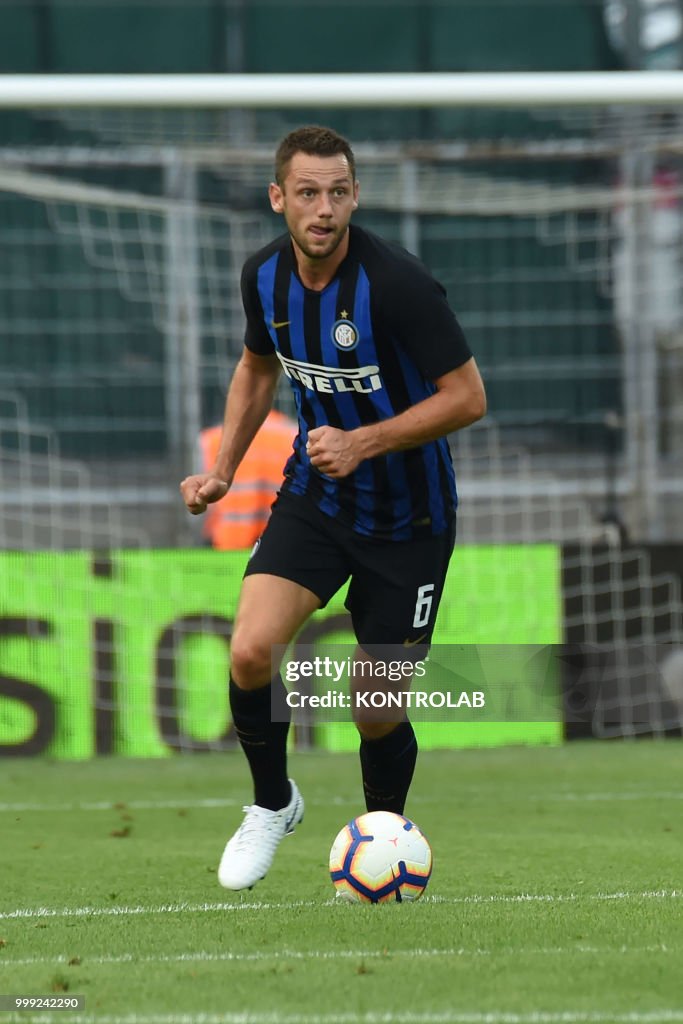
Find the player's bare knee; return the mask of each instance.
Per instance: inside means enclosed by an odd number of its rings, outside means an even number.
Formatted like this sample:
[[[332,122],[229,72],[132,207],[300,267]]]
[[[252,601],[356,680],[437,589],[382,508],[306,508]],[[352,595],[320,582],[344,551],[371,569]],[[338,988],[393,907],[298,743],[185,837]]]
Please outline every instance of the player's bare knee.
[[[267,684],[273,675],[273,670],[270,647],[259,642],[235,635],[231,645],[231,674],[236,685],[242,689],[254,689]]]

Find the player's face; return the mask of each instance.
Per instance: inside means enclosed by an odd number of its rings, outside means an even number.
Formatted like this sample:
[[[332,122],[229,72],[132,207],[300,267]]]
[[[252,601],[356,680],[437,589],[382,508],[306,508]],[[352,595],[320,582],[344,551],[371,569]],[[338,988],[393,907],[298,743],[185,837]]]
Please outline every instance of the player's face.
[[[294,243],[304,256],[313,261],[325,260],[337,253],[341,244],[347,242],[347,229],[352,214],[358,204],[358,183],[354,182],[347,159],[343,154],[329,157],[320,157],[297,152],[292,158],[282,185],[271,184],[269,194],[273,210],[284,215],[287,226]]]

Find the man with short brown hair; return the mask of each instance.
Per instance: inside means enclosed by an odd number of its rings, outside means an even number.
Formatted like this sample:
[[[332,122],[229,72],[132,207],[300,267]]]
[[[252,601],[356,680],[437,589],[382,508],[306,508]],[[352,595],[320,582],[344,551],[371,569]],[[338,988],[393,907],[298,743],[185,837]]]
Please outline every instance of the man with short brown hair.
[[[429,645],[454,541],[457,497],[447,435],[478,420],[485,412],[484,389],[476,364],[442,288],[415,256],[350,223],[360,195],[350,143],[331,129],[308,126],[289,134],[277,149],[276,180],[269,185],[270,207],[285,218],[287,232],[247,260],[241,277],[246,322],[245,347],[229,388],[221,447],[212,472],[187,478],[180,486],[188,509],[196,515],[227,492],[238,464],[271,405],[279,373],[287,375],[297,403],[299,431],[270,520],[246,568],[232,641],[230,695],[232,717],[254,781],[254,802],[225,849],[218,872],[221,884],[231,889],[249,888],[268,871],[280,840],[303,818],[303,798],[287,773],[287,693],[272,656],[273,647],[289,644],[308,618],[350,579],[346,601],[358,643],[357,657],[368,659],[374,645]],[[361,735],[360,760],[367,810],[403,811],[417,755],[415,735],[408,719],[376,723],[355,717]]]

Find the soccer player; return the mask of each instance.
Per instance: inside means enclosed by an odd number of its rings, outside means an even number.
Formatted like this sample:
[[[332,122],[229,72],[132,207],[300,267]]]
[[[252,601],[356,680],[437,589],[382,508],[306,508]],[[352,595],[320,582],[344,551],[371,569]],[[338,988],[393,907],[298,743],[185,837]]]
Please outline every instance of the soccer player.
[[[288,134],[276,149],[274,182],[269,185],[270,207],[284,218],[287,232],[248,259],[242,271],[242,291],[246,320],[245,346],[229,386],[220,451],[211,472],[187,477],[180,486],[188,511],[197,515],[226,493],[245,451],[272,404],[278,377],[284,371],[294,392],[300,427],[272,515],[246,567],[231,644],[230,704],[235,728],[253,777],[254,801],[223,854],[218,872],[221,885],[234,890],[249,888],[267,873],[279,843],[301,820],[305,804],[295,783],[288,778],[286,751],[288,728],[285,686],[271,661],[273,645],[288,645],[309,617],[350,579],[347,600],[361,659],[376,645],[426,645],[430,641],[455,536],[456,482],[446,436],[485,415],[485,391],[474,359],[442,288],[417,258],[350,222],[360,196],[353,151],[348,141],[329,128],[307,125]],[[402,812],[415,767],[417,746],[411,723],[404,717],[397,722],[360,721],[360,763],[367,810]]]

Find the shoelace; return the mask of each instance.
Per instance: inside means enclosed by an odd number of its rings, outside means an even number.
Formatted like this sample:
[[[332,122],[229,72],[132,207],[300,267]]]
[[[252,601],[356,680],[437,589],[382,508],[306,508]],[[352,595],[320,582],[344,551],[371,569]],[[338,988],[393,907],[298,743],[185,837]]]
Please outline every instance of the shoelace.
[[[248,842],[250,835],[264,829],[270,831],[271,821],[259,815],[253,805],[246,805],[241,809],[247,814],[239,828],[235,838],[235,845],[238,851]]]

